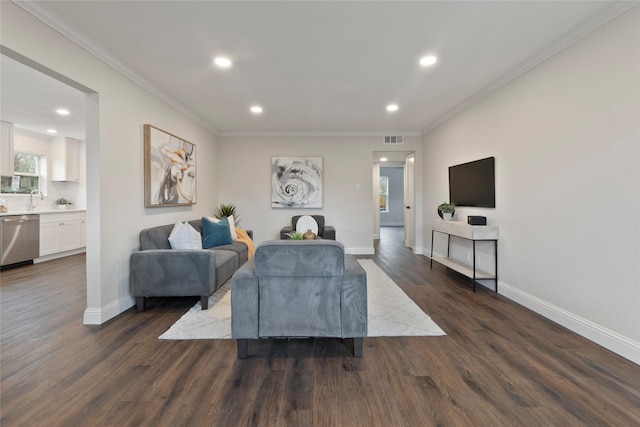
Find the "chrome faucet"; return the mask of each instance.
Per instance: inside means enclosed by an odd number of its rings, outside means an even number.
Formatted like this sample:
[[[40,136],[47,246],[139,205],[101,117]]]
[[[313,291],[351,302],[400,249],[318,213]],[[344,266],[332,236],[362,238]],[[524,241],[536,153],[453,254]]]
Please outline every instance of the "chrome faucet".
[[[34,205],[33,196],[35,194],[40,194],[40,200],[44,199],[43,193],[39,190],[35,189],[30,192],[30,198],[28,208],[29,211],[34,211],[38,205],[37,201]]]

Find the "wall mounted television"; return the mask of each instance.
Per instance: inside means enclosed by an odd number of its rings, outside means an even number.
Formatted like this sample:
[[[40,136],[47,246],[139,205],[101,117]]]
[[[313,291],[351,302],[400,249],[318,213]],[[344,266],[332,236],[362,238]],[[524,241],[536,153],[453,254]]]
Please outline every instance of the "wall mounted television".
[[[450,202],[457,206],[495,208],[495,157],[491,157],[449,167],[449,198]]]

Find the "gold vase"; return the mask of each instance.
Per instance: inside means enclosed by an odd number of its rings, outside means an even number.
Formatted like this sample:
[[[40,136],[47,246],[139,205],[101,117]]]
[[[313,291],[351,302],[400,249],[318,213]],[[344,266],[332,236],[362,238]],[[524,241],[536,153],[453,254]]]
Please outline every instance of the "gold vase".
[[[313,229],[308,229],[306,233],[303,234],[303,239],[306,240],[311,240],[316,239],[317,236],[316,235],[312,230]]]

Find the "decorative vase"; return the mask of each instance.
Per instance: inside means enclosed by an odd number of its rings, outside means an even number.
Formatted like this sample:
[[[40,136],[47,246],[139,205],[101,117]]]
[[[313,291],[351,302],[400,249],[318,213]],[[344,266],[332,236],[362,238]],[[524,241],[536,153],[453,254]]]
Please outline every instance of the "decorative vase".
[[[65,210],[67,209],[67,205],[65,204],[58,204],[57,207],[57,209],[61,210]]]
[[[317,235],[311,230],[313,229],[308,229],[306,233],[303,234],[303,239],[306,240],[312,240],[316,239]]]

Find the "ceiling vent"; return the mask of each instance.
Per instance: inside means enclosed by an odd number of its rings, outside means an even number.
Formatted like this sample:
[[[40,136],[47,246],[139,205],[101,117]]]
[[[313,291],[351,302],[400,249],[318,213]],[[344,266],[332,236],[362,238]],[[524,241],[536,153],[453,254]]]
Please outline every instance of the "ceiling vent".
[[[403,136],[384,136],[384,144],[387,145],[394,145],[403,144]]]

